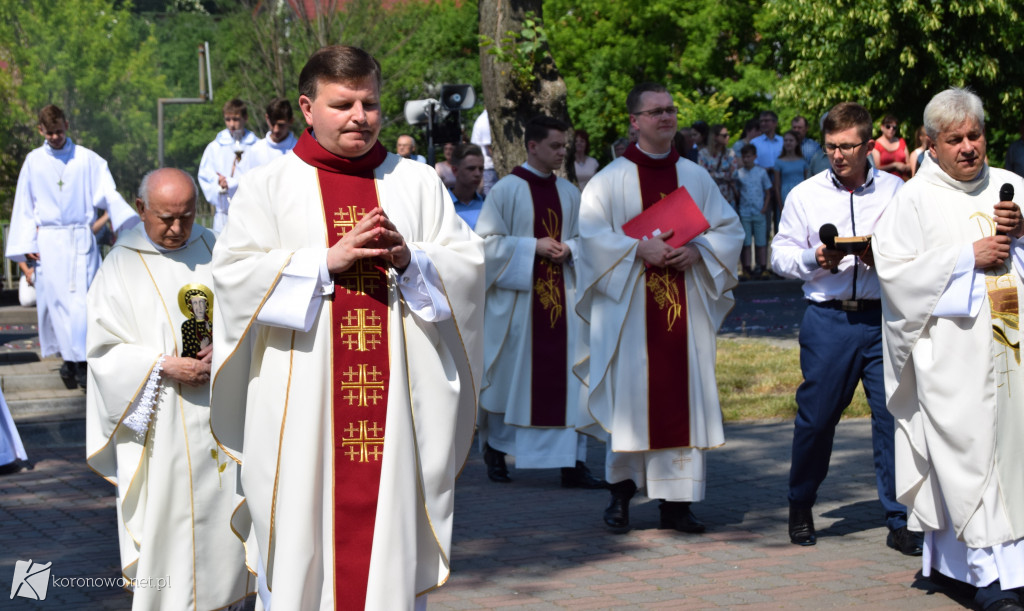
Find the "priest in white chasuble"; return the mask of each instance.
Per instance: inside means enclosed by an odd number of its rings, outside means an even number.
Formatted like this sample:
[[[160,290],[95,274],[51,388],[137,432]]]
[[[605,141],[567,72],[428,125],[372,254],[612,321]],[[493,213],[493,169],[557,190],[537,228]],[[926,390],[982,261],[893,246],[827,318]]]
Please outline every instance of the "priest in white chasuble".
[[[6,257],[14,261],[38,260],[34,282],[37,292],[38,329],[43,357],[58,353],[65,360],[59,372],[67,388],[86,385],[86,294],[100,264],[100,251],[94,236],[109,219],[115,232],[127,229],[138,223],[138,216],[117,191],[106,161],[90,150],[72,141],[66,134],[69,126],[63,111],[55,105],[47,105],[39,113],[39,132],[45,139],[44,145],[29,153],[20,172],[12,212],[10,231],[6,239]]]
[[[568,488],[605,488],[605,482],[594,477],[586,467],[586,437],[575,431],[587,389],[571,369],[586,353],[582,321],[576,314],[576,266],[572,256],[579,251],[579,190],[567,180],[555,176],[554,171],[562,167],[565,158],[567,124],[543,115],[526,123],[527,162],[496,183],[488,195],[475,229],[485,240],[487,283],[485,322],[485,369],[481,388],[478,432],[490,480],[498,482],[511,482],[504,456],[514,454],[517,468],[561,468],[561,485]]]
[[[626,99],[632,125],[639,133],[639,141],[594,177],[583,192],[580,216],[581,251],[579,260],[582,296],[577,310],[589,324],[590,358],[576,368],[589,384],[588,408],[592,421],[580,427],[585,432],[610,435],[606,460],[606,478],[613,496],[603,518],[613,532],[625,532],[629,527],[629,501],[638,488],[646,488],[647,497],[660,499],[660,526],[697,534],[705,529],[691,511],[690,504],[705,498],[705,450],[725,443],[715,375],[716,333],[734,302],[730,289],[737,283],[736,269],[743,233],[739,220],[706,171],[681,157],[672,145],[677,125],[677,109],[665,87],[654,83],[637,84]],[[672,230],[649,240],[637,240],[624,234],[621,226],[679,187],[685,187],[711,227],[678,249],[666,244]]]
[[[232,217],[212,256],[218,307],[214,309],[213,430],[223,448],[240,463],[245,505],[236,513],[235,530],[258,542],[260,599],[276,609],[411,609],[426,592],[443,584],[449,577],[454,483],[471,447],[482,362],[483,284],[483,242],[458,218],[447,192],[433,168],[389,154],[377,140],[381,125],[379,63],[362,49],[335,45],[314,52],[299,76],[299,105],[311,129],[303,133],[293,153],[244,175],[232,206]]]
[[[978,588],[976,602],[980,608],[1021,608],[1019,589],[1024,587],[1024,477],[1022,473],[1024,426],[1024,370],[1021,366],[1019,319],[1024,251],[1024,227],[1019,206],[1012,201],[1024,195],[1024,181],[1016,174],[987,165],[984,111],[980,98],[966,89],[950,89],[935,96],[924,109],[924,125],[932,142],[918,173],[898,192],[877,225],[872,240],[882,292],[887,406],[896,419],[896,494],[907,507],[909,528],[925,532],[922,574],[940,573]]]
[[[140,186],[138,205],[143,224],[123,233],[99,270],[89,292],[87,427],[87,464],[117,488],[117,514],[122,574],[133,581],[133,609],[186,609],[209,610],[244,604],[244,599],[256,591],[256,574],[246,569],[244,544],[231,532],[230,521],[237,504],[237,465],[217,446],[210,427],[209,377],[211,362],[208,312],[217,306],[210,269],[214,235],[194,222],[198,189],[189,175],[177,169],[159,169],[145,176]]]

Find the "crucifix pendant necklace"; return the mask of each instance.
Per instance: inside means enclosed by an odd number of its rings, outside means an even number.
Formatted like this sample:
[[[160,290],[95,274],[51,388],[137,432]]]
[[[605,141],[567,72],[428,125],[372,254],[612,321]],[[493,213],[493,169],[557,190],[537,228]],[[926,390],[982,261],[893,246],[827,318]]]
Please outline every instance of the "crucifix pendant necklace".
[[[58,159],[53,160],[56,162],[59,168],[58,170],[54,170],[58,173],[58,182],[56,183],[58,186],[60,191],[62,191],[64,184],[63,179],[63,175],[66,170],[67,165],[63,163]]]

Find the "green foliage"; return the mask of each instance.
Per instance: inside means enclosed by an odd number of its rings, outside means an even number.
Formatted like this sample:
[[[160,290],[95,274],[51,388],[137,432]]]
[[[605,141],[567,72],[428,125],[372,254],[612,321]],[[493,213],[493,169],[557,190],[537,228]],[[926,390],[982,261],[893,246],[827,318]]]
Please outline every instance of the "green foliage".
[[[58,104],[69,118],[71,137],[107,159],[118,184],[127,191],[133,188],[141,173],[153,166],[155,159],[155,122],[156,98],[166,95],[165,79],[155,71],[157,47],[151,26],[132,15],[123,3],[110,0],[65,0],[56,3],[39,0],[0,3],[0,52],[9,68],[0,79],[0,94],[4,99],[5,115],[0,122],[0,148],[3,156],[0,198],[11,199],[16,178],[11,169],[20,166],[26,152],[42,143],[35,129],[38,110],[47,103]]]
[[[819,113],[839,101],[852,100],[864,104],[876,117],[891,111],[904,121],[903,135],[913,134],[912,126],[921,125],[924,106],[933,95],[950,86],[970,86],[985,100],[990,135],[1003,130],[1014,132],[1016,122],[1024,111],[1024,65],[1015,59],[1024,49],[1024,26],[1019,3],[1006,0],[987,1],[877,0],[775,0],[768,2],[756,26],[773,37],[773,67],[781,76],[777,89],[778,99],[782,104],[806,104]],[[996,137],[999,148],[1006,139]],[[1001,158],[1002,148],[992,156]]]
[[[503,38],[497,43],[488,36],[479,35],[480,48],[488,48],[487,53],[495,56],[496,61],[508,65],[511,77],[522,92],[530,91],[535,80],[535,68],[544,55],[544,47],[548,40],[541,18],[529,10],[525,15],[519,32],[509,30]]]
[[[553,54],[567,85],[570,113],[577,125],[589,131],[594,153],[625,133],[629,122],[624,102],[628,92],[636,83],[648,80],[665,83],[681,108],[681,123],[699,118],[712,122],[723,120],[735,127],[766,104],[766,95],[772,90],[774,75],[760,67],[764,53],[752,21],[761,4],[752,0],[695,0],[686,4],[667,0],[621,0],[613,3],[600,0],[546,0],[544,7]]]

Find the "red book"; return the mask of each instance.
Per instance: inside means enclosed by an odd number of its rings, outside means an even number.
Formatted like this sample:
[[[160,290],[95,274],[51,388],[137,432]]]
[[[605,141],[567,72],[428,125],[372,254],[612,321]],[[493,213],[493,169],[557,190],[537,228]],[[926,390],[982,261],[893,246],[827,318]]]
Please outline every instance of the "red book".
[[[637,239],[650,239],[674,229],[674,234],[665,243],[674,248],[678,248],[702,233],[710,227],[708,222],[684,186],[679,187],[626,223],[622,227],[624,234]]]

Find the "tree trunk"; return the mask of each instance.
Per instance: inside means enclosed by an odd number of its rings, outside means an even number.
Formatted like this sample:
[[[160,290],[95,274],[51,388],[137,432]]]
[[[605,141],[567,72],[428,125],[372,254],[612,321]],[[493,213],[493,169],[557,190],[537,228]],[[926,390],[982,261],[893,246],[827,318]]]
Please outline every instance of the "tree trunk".
[[[492,140],[492,156],[499,177],[507,175],[512,169],[526,160],[526,153],[524,133],[526,124],[531,118],[542,114],[570,123],[567,106],[567,89],[558,71],[546,41],[540,47],[533,69],[534,78],[529,88],[523,89],[511,75],[510,64],[499,62],[489,51],[511,32],[521,32],[526,12],[532,12],[538,20],[542,17],[542,0],[479,0],[479,33],[495,42],[490,46],[481,48],[481,77],[484,104],[489,116]],[[566,166],[571,181],[576,179],[571,154],[567,153]],[[566,135],[571,149],[573,133],[571,129]]]

